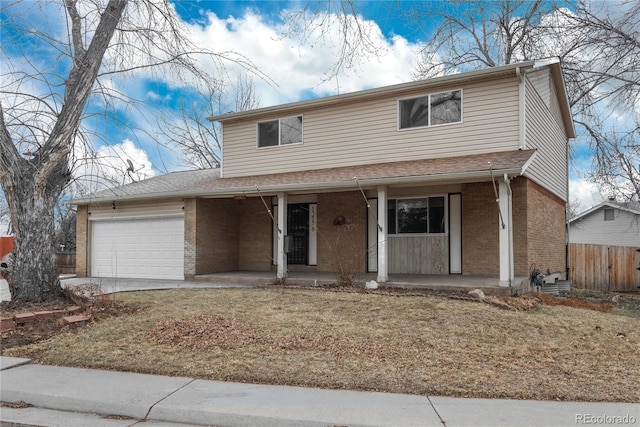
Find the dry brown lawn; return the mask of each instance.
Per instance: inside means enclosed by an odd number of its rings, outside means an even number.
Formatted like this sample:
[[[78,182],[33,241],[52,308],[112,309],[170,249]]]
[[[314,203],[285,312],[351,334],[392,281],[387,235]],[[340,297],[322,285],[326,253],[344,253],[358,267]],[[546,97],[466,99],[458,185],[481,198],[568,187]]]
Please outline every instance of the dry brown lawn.
[[[615,308],[609,312],[547,304],[533,306],[512,300],[512,305],[522,311],[508,311],[494,305],[450,298],[445,295],[410,295],[279,288],[248,289],[188,289],[117,294],[129,308],[138,307],[124,315],[102,319],[87,326],[62,332],[45,341],[3,350],[4,355],[29,357],[40,363],[243,382],[470,397],[561,400],[640,402],[640,318],[620,315]]]

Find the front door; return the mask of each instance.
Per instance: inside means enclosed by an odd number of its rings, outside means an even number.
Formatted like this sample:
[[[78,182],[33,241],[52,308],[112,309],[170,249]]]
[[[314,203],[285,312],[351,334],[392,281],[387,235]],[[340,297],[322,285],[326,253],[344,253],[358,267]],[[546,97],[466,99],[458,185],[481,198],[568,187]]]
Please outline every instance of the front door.
[[[289,204],[287,208],[287,234],[289,241],[289,248],[287,259],[287,264],[298,264],[307,265],[309,260],[309,204]]]

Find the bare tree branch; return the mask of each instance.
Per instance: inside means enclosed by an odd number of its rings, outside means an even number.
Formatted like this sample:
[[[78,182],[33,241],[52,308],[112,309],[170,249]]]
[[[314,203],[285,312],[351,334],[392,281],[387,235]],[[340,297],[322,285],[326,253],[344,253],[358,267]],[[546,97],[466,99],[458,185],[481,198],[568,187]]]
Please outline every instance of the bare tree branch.
[[[602,9],[605,4],[582,1],[576,3],[512,0],[490,2],[478,1],[458,3],[413,3],[409,15],[415,22],[441,20],[424,47],[413,77],[420,78],[510,63],[516,61],[558,56],[562,61],[570,104],[581,135],[589,142],[594,154],[594,171],[590,176],[593,181],[624,198],[639,198],[637,167],[639,161],[637,151],[629,148],[638,145],[637,128],[629,129],[628,123],[640,121],[640,16],[640,3],[633,2],[611,14]],[[615,131],[616,122],[612,118],[626,116],[627,129]]]

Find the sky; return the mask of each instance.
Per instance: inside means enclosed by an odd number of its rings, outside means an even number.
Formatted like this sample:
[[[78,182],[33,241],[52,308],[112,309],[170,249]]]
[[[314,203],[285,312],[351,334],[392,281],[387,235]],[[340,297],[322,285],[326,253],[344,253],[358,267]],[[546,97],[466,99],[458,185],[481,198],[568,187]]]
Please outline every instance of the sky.
[[[363,1],[358,3],[361,25],[382,53],[377,56],[364,54],[353,58],[352,67],[332,75],[340,29],[335,22],[324,22],[331,29],[319,37],[317,31],[301,42],[299,31],[287,31],[282,18],[283,10],[297,11],[300,3],[285,1],[180,1],[174,3],[176,11],[189,31],[191,41],[218,52],[227,52],[229,56],[248,58],[259,72],[252,77],[262,107],[411,81],[418,53],[425,38],[424,32],[390,10],[386,1]],[[107,81],[116,89],[145,102],[149,110],[140,110],[124,105],[113,108],[114,114],[108,120],[93,118],[86,122],[96,137],[91,143],[101,161],[112,166],[101,173],[111,176],[110,184],[128,182],[126,158],[134,164],[133,177],[142,178],[185,168],[179,154],[158,145],[148,134],[157,125],[152,118],[154,110],[167,110],[189,101],[194,92],[186,83],[170,76],[160,78],[139,73],[135,78]],[[583,210],[604,200],[596,186],[582,178],[590,168],[590,153],[583,147],[577,147],[570,174],[570,197]],[[59,9],[30,11],[40,25],[56,26],[62,21]],[[248,70],[226,60],[223,71],[217,70],[228,83]],[[79,176],[94,171],[95,166],[88,163],[79,166]],[[77,152],[76,158],[88,157],[86,152]],[[46,53],[38,61],[47,62]],[[92,187],[108,185],[102,181]],[[17,60],[13,65],[19,69],[20,64]],[[5,44],[3,48],[10,51],[11,47]],[[135,129],[147,129],[137,133]]]

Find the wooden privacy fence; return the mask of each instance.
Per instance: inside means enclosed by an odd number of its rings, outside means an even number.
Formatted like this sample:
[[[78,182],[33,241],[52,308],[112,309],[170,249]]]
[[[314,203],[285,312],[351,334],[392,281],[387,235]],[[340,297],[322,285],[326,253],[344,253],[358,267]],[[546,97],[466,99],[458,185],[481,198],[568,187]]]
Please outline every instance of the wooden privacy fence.
[[[59,274],[75,274],[76,266],[76,256],[75,252],[58,252],[54,255],[56,255],[56,262]]]
[[[613,291],[622,292],[639,291],[640,281],[640,247],[628,247],[571,243],[569,248],[570,254],[570,280],[579,288],[602,291]]]

